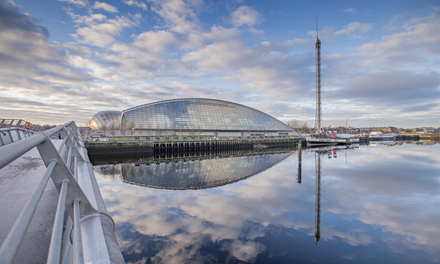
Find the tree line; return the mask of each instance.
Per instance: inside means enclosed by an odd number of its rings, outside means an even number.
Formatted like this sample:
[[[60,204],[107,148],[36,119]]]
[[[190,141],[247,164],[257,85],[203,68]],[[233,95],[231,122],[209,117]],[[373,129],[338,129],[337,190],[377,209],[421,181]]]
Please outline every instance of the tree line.
[[[313,132],[313,128],[310,128],[308,125],[307,121],[304,121],[293,119],[289,121],[288,120],[287,125],[293,129],[297,132],[303,134],[308,134]]]

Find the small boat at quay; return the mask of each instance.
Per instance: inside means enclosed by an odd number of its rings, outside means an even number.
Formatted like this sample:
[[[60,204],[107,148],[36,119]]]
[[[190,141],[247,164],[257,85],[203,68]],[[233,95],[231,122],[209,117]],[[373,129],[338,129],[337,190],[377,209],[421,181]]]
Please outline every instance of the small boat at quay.
[[[333,137],[329,137],[328,135],[315,135],[311,137],[307,137],[307,146],[310,147],[335,146],[340,145],[350,145],[355,143],[359,143],[359,138],[357,137],[338,137],[335,132],[334,134],[333,132]]]
[[[396,139],[396,134],[390,133],[384,133],[380,131],[372,131],[369,136],[369,140],[372,141],[395,141]]]

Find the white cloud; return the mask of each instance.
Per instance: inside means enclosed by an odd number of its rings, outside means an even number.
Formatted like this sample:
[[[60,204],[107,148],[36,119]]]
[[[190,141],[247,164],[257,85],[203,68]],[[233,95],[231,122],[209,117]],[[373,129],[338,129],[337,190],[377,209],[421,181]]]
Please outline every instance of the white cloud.
[[[133,42],[133,45],[140,49],[153,52],[157,52],[162,50],[166,50],[170,46],[178,44],[178,39],[173,33],[165,31],[160,31],[152,32],[154,31],[149,31],[139,34],[141,35],[137,36]]]
[[[72,4],[78,5],[84,7],[88,5],[88,1],[86,0],[56,0],[62,2],[66,2]]]
[[[357,10],[353,8],[349,8],[341,10],[341,12],[351,14],[356,14],[357,12]]]
[[[106,3],[96,1],[94,4],[93,8],[96,9],[102,9],[108,12],[115,13],[119,12],[118,11],[118,9],[114,6],[110,5]]]
[[[136,6],[142,8],[143,10],[147,10],[147,6],[144,2],[135,0],[122,0],[123,3],[128,5],[131,6]]]
[[[365,62],[366,65],[378,64],[384,62],[405,62],[405,64],[413,64],[420,65],[421,59],[425,60],[425,56],[421,57],[420,54],[429,55],[427,56],[438,54],[440,53],[440,35],[436,33],[440,31],[440,16],[437,12],[425,18],[412,19],[403,25],[403,32],[383,36],[382,40],[378,42],[372,42],[364,44],[358,49],[369,57]]]
[[[319,37],[322,39],[326,39],[345,34],[351,37],[362,37],[362,33],[363,34],[370,32],[373,28],[373,24],[369,23],[352,22],[342,28],[342,29],[335,31],[335,27],[323,27],[319,33]],[[309,31],[307,34],[311,36],[316,36],[316,31]]]
[[[126,16],[116,16],[115,18],[109,19],[105,16],[101,14],[91,14],[82,16],[69,12],[67,13],[73,18],[75,23],[79,25],[84,24],[88,26],[84,27],[80,27],[70,36],[74,37],[77,42],[84,44],[88,44],[99,47],[106,47],[115,42],[116,41],[115,36],[119,36],[121,32],[127,28],[139,25],[141,14],[136,14],[130,18]]]
[[[240,27],[241,26],[246,25],[250,27],[261,23],[264,19],[262,15],[259,12],[252,8],[248,6],[241,6],[238,8],[230,15],[229,22],[236,27]]]
[[[104,47],[108,46],[112,43],[115,42],[115,38],[108,34],[102,33],[93,29],[85,27],[86,28],[80,28],[76,30],[76,33],[72,34],[72,38],[73,36],[77,42],[85,44],[88,44],[99,47]]]
[[[160,0],[149,0],[150,3],[152,1],[151,10],[157,13],[164,21],[166,27],[175,32],[182,34],[194,33],[202,31],[199,20],[196,13],[196,10],[201,8],[204,3],[197,1],[169,0],[164,1]]]
[[[369,23],[365,23],[365,24],[358,22],[353,22],[345,26],[344,27],[344,28],[335,32],[335,35],[339,35],[344,34],[351,35],[364,34],[369,32],[373,29],[373,25]]]
[[[67,42],[62,44],[63,48],[64,48],[71,54],[86,57],[94,56],[95,52],[86,47],[82,46],[78,46],[76,43],[72,42]]]
[[[221,42],[205,46],[197,51],[194,51],[184,55],[182,58],[182,62],[194,62],[200,70],[217,71],[229,70],[240,67],[242,63],[246,56],[246,50],[243,45],[240,41],[232,41],[228,42]]]
[[[262,30],[258,30],[254,28],[248,28],[247,31],[254,35],[262,36],[266,33]]]

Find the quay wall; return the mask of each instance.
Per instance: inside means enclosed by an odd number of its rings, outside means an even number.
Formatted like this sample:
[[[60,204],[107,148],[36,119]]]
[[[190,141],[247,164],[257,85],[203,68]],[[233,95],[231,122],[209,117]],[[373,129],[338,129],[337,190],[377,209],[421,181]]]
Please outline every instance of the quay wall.
[[[301,141],[306,141],[302,138],[283,138],[279,139],[247,139],[213,140],[189,140],[147,141],[124,141],[102,142],[85,142],[85,146],[90,154],[112,154],[132,152],[154,153],[204,151],[236,149],[270,148],[288,146],[293,146],[297,144]]]

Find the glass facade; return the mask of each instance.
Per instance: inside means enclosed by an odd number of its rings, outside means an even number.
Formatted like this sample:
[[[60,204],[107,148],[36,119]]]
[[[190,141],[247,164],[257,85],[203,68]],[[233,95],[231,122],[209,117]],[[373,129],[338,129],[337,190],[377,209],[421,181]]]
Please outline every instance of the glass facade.
[[[90,128],[95,130],[99,130],[103,128],[104,125],[108,130],[113,123],[114,125],[116,130],[120,128],[120,122],[121,112],[119,111],[101,111],[94,115],[91,120],[89,126]]]
[[[260,111],[246,106],[224,101],[208,99],[188,98],[190,99],[180,99],[156,102],[139,106],[122,111],[121,124],[133,123],[135,129],[183,130],[214,131],[277,131],[294,132],[292,129],[282,122]]]
[[[201,160],[197,160],[190,162],[173,162],[147,165],[121,164],[121,177],[124,182],[137,185],[154,188],[181,190],[190,189],[198,189],[211,188],[239,181],[255,175],[275,165],[291,155],[291,152],[283,153],[270,153],[238,157],[220,158]]]

